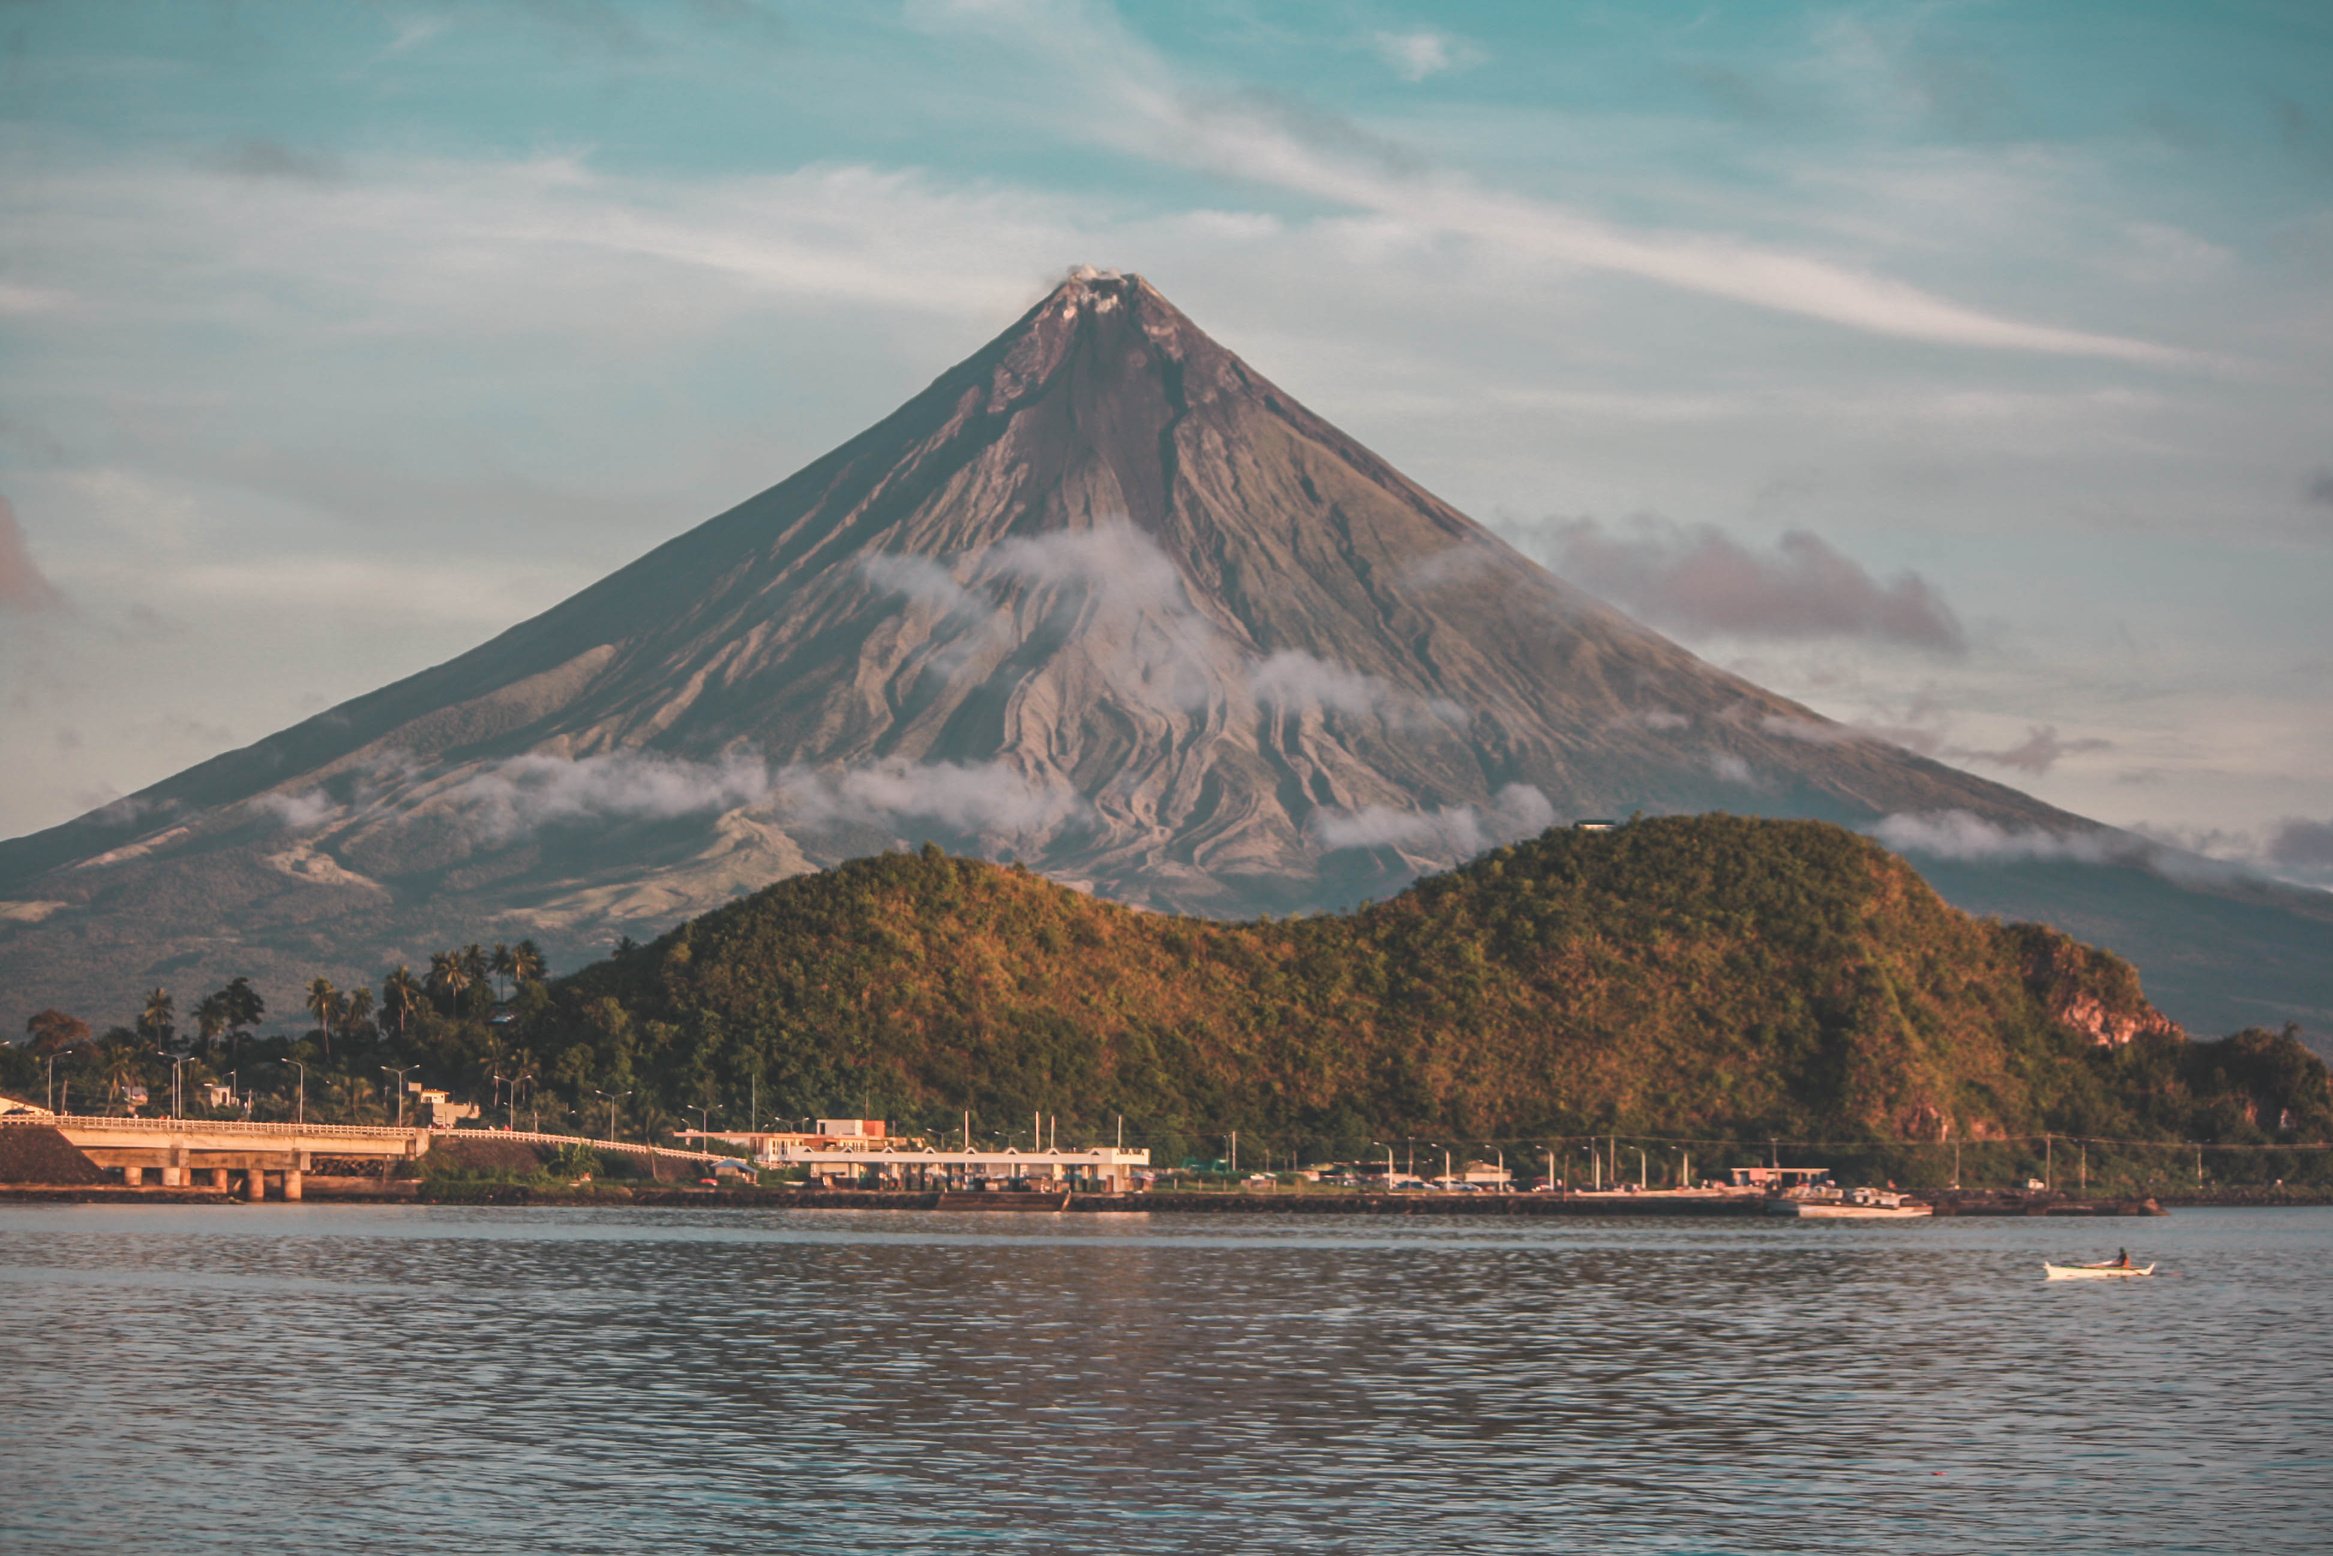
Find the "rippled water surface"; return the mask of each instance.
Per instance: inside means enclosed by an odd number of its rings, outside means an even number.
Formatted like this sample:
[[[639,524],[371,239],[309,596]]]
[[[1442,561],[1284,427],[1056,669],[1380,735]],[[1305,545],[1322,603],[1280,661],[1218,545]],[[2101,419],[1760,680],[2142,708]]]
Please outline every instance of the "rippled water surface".
[[[1856,1228],[1789,1224],[583,1211],[266,1206],[0,1208],[0,1546],[12,1551],[941,1551],[1676,1551],[2325,1550],[2333,1546],[2333,1211],[2193,1211],[2160,1221],[1956,1221]],[[2044,1284],[2041,1259],[2108,1256],[2121,1241],[2164,1268],[2152,1282]]]

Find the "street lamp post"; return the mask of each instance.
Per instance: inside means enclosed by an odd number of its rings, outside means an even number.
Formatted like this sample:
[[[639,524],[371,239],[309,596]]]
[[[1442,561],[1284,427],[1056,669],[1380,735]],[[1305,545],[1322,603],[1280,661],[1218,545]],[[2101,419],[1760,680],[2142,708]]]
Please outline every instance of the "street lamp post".
[[[304,1128],[304,1111],[305,1067],[304,1062],[287,1057],[279,1062],[296,1067],[299,1071],[295,1123],[295,1128]]]
[[[56,1060],[65,1054],[76,1050],[73,1045],[69,1045],[45,1057],[47,1101],[51,1114],[57,1113],[57,1096],[54,1071]]]
[[[405,1077],[415,1065],[397,1066],[381,1065],[380,1070],[384,1073],[392,1073],[396,1078],[397,1116],[396,1121],[398,1127],[403,1127],[405,1104]]]
[[[1649,1189],[1647,1160],[1645,1150],[1640,1146],[1631,1146],[1640,1157],[1640,1192]]]
[[[173,1067],[172,1094],[172,1109],[171,1116],[174,1120],[183,1116],[182,1065],[192,1059],[191,1055],[180,1056],[172,1054],[165,1050],[154,1050],[155,1055],[170,1060]]]
[[[709,1162],[713,1159],[709,1147],[709,1109],[703,1105],[684,1105],[684,1109],[697,1111],[700,1115],[699,1143],[701,1152]]]
[[[1385,1191],[1390,1194],[1395,1188],[1395,1167],[1394,1148],[1390,1142],[1373,1142],[1372,1145],[1382,1145],[1386,1153],[1387,1163],[1387,1174],[1385,1182]]]
[[[595,1090],[594,1095],[608,1102],[610,1113],[610,1120],[608,1140],[611,1145],[617,1143],[616,1126],[617,1109],[620,1099],[632,1094],[631,1088],[613,1094]]]

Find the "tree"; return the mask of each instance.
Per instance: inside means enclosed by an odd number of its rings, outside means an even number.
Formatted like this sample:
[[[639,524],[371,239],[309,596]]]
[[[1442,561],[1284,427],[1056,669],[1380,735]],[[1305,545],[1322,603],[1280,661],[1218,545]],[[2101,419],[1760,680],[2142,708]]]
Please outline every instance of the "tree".
[[[430,992],[450,1015],[456,1012],[460,998],[474,982],[460,952],[455,949],[432,954],[427,983]]]
[[[512,951],[508,945],[498,942],[493,947],[487,959],[487,966],[496,983],[496,996],[499,1003],[507,998],[506,987],[515,979],[515,966]]]
[[[264,1000],[253,987],[247,977],[238,975],[222,991],[228,1006],[227,1030],[231,1055],[236,1051],[241,1035],[264,1019],[266,1007]]]
[[[547,969],[546,959],[538,945],[530,939],[524,939],[511,948],[512,975],[518,984],[525,985],[541,982],[545,977]]]
[[[150,991],[137,1022],[137,1030],[140,1035],[159,1046],[168,1046],[174,1035],[174,1000],[166,989],[158,986]]]
[[[331,1048],[331,1031],[334,1019],[340,1012],[340,994],[328,979],[320,976],[310,981],[305,1008],[314,1015],[323,1038],[324,1056],[329,1063]]]
[[[206,1058],[210,1055],[217,1040],[227,1029],[229,1024],[229,1003],[225,990],[220,990],[204,995],[196,1005],[194,1014]]]
[[[368,1041],[377,1035],[371,1021],[374,1004],[372,992],[361,985],[355,989],[344,993],[341,997],[339,1015],[345,1036],[359,1042]]]
[[[406,1037],[409,1022],[425,995],[424,987],[407,966],[400,962],[383,980],[380,999],[381,1010],[393,1021],[400,1045]]]
[[[48,1059],[87,1042],[91,1030],[86,1022],[54,1008],[41,1010],[26,1021],[26,1028],[29,1050],[36,1056]]]

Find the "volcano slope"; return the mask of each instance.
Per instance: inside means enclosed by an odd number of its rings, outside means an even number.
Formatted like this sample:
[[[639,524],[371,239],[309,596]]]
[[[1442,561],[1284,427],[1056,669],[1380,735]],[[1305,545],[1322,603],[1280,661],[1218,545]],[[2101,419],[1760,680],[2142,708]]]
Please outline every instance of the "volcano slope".
[[[994,1124],[1044,1109],[1087,1138],[1117,1115],[1176,1157],[1238,1128],[1253,1147],[1354,1154],[1383,1139],[1520,1140],[1607,1130],[1738,1139],[1977,1141],[2056,1130],[2146,1139],[2318,1140],[2333,1126],[2326,1069],[2286,1036],[2193,1043],[2147,1001],[2129,964],[2044,928],[1973,918],[1945,905],[1898,856],[1830,824],[1703,816],[1646,820],[1605,834],[1554,829],[1349,915],[1238,923],[1134,912],[1013,869],[928,851],[871,858],[779,885],[566,979],[534,1003],[513,1039],[575,1091],[632,1089],[668,1117],[708,1097],[745,1097],[750,1080],[772,1110],[875,1112],[953,1134],[963,1108]]]
[[[345,983],[451,942],[534,937],[567,963],[623,934],[646,935],[773,879],[926,837],[1143,906],[1224,915],[1349,905],[1565,816],[1729,810],[1864,823],[1899,814],[1963,813],[2007,835],[2095,839],[2102,830],[2018,793],[1849,730],[1714,667],[1558,580],[1332,427],[1212,340],[1139,277],[1080,273],[890,416],[788,479],[474,650],[54,829],[0,845],[0,1020],[52,1003],[116,1010],[157,981],[189,986],[244,972],[279,990],[321,972]],[[2139,918],[2119,911],[2128,894],[2073,867],[2050,878],[2099,939],[2151,963],[2174,947],[2207,949],[2169,984],[2189,1019],[2222,1027],[2289,1013],[2333,1024],[2333,906],[2312,920],[2296,895],[2230,934],[2219,898],[2173,886]],[[2014,913],[2020,897],[1977,870],[1962,900]]]

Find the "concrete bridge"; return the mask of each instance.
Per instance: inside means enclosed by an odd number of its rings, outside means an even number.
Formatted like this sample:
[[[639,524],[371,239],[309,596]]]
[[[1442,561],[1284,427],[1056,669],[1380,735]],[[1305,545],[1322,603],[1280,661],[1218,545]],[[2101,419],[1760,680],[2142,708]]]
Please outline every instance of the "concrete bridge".
[[[124,1183],[137,1187],[152,1170],[162,1186],[193,1187],[205,1180],[218,1193],[235,1193],[238,1178],[243,1196],[253,1202],[267,1197],[268,1179],[274,1177],[280,1198],[294,1202],[303,1198],[303,1181],[315,1157],[374,1159],[384,1163],[422,1158],[435,1142],[459,1139],[509,1141],[558,1147],[583,1143],[596,1152],[696,1163],[710,1159],[706,1152],[528,1131],[347,1125],[68,1115],[28,1111],[0,1117],[0,1127],[51,1127],[101,1169],[119,1172]]]

